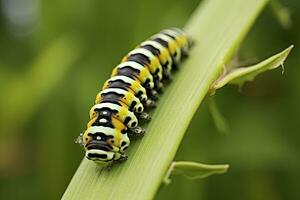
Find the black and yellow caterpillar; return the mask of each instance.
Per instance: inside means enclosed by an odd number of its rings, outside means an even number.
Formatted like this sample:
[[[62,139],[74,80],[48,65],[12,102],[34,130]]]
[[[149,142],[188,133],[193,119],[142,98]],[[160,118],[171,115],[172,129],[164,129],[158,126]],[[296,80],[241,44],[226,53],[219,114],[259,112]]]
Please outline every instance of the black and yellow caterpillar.
[[[155,106],[159,93],[161,93],[165,83],[172,78],[173,71],[178,68],[180,62],[187,56],[192,43],[190,39],[185,32],[177,28],[170,28],[162,31],[152,36],[147,40],[143,42],[125,56],[119,65],[114,68],[110,79],[105,82],[101,92],[97,93],[95,104],[90,111],[90,120],[85,131],[78,138],[77,142],[84,146],[87,159],[92,160],[101,165],[109,165],[116,161],[126,160],[125,150],[127,149],[130,143],[130,138],[141,136],[145,133],[144,129],[138,125],[139,121],[145,121],[150,120],[150,116],[145,111]]]

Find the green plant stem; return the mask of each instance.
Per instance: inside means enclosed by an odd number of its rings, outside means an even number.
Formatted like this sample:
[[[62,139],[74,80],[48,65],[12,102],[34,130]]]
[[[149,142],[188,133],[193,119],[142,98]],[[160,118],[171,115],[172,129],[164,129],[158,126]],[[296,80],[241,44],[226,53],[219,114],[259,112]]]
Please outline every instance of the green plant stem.
[[[117,200],[136,199],[140,200],[147,199],[153,199],[161,183],[168,168],[174,157],[187,128],[195,112],[207,93],[213,81],[217,78],[225,63],[227,63],[262,9],[267,0],[230,0],[226,1],[214,0],[207,0],[197,9],[189,21],[185,29],[195,41],[195,45],[188,58],[174,78],[174,80],[168,87],[160,100],[157,108],[153,113],[153,119],[147,128],[147,133],[142,139],[132,143],[128,151],[129,159],[125,163],[115,166],[109,171],[98,167],[93,162],[83,159],[81,164],[64,194],[62,199],[81,199],[79,200],[108,199]]]

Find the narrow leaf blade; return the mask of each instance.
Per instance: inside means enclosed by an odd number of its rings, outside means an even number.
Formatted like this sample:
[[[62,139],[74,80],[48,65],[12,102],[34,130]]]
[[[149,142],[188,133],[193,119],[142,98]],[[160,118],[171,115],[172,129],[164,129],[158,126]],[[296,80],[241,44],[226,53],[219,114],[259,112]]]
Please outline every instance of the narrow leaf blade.
[[[223,76],[222,76],[216,80],[213,84],[211,88],[211,93],[214,94],[216,90],[221,88],[225,86],[227,84],[231,84],[242,85],[247,81],[252,81],[258,75],[266,71],[278,68],[279,66],[283,66],[283,64],[290,52],[293,47],[293,45],[291,45],[291,46],[279,53],[257,64],[247,67],[245,67],[234,69]]]
[[[198,179],[205,178],[211,175],[217,174],[221,174],[227,172],[229,165],[225,164],[219,165],[212,165],[189,161],[173,161],[171,165],[167,172],[166,177],[165,175],[164,182],[165,184],[169,184],[171,181],[170,179],[172,175],[181,175],[189,179]]]
[[[211,115],[214,123],[216,127],[216,128],[220,133],[225,134],[229,132],[230,128],[225,118],[220,111],[213,97],[212,96],[209,100],[208,104],[210,112]]]

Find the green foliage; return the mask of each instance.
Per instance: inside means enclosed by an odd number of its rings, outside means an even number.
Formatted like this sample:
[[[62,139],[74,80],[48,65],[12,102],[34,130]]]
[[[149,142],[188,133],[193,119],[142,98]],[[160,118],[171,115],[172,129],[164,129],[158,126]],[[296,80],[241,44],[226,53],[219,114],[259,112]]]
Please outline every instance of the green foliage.
[[[210,112],[211,115],[214,123],[217,129],[220,133],[225,134],[229,132],[230,130],[228,123],[225,118],[221,113],[213,97],[210,97],[208,104]]]
[[[187,178],[192,179],[196,179],[205,178],[211,175],[216,174],[221,174],[226,172],[229,167],[229,165],[211,165],[205,164],[189,161],[173,161],[167,171],[166,175],[163,180],[164,184],[166,184],[166,185],[171,183],[170,179],[172,175],[181,175]]]
[[[262,9],[266,2],[262,1],[258,2],[253,0],[245,2],[242,0],[232,0],[228,2],[213,0],[211,1],[206,1],[194,12],[185,29],[190,36],[194,39],[196,44],[191,52],[189,57],[183,65],[161,99],[157,108],[153,113],[153,119],[147,128],[147,133],[143,139],[130,146],[128,153],[130,158],[124,164],[114,167],[110,170],[100,169],[94,163],[84,159],[74,176],[69,186],[63,196],[63,199],[97,199],[101,196],[104,199],[152,199],[158,189],[170,163],[175,155],[181,140],[197,108],[207,93],[212,83],[222,68],[224,62],[229,61],[235,49],[240,43]],[[224,6],[229,9],[224,11]]]
[[[198,0],[175,1],[171,0],[105,1],[56,0],[22,1],[10,0],[1,2],[0,17],[0,125],[0,199],[12,200],[19,199],[40,199],[49,200],[61,198],[83,156],[83,151],[72,141],[86,125],[89,108],[93,105],[95,96],[113,68],[127,52],[148,36],[164,28],[174,26],[183,27],[190,15],[199,4]],[[160,188],[154,199],[160,200],[173,199],[183,200],[188,199],[299,199],[300,163],[298,157],[300,151],[299,120],[300,116],[299,69],[300,39],[300,4],[298,0],[271,0],[268,9],[264,10],[241,45],[238,41],[234,48],[219,47],[228,41],[227,35],[241,34],[234,26],[239,26],[237,19],[243,17],[244,9],[238,17],[227,18],[231,16],[232,3],[223,1],[217,12],[208,17],[201,15],[203,30],[198,31],[200,40],[195,44],[203,49],[193,55],[204,61],[208,55],[211,62],[197,62],[195,66],[183,65],[175,77],[175,84],[179,76],[181,83],[189,82],[189,86],[176,83],[177,88],[193,91],[193,82],[196,76],[203,81],[203,74],[195,74],[190,81],[188,76],[182,80],[181,73],[194,73],[196,68],[208,67],[212,70],[213,62],[222,60],[222,55],[228,48],[235,56],[237,48],[240,60],[263,60],[266,55],[272,55],[291,44],[296,46],[285,63],[285,72],[283,77],[279,71],[256,76],[255,81],[249,82],[238,92],[235,86],[228,85],[220,90],[213,98],[229,127],[228,134],[219,134],[212,121],[210,97],[203,101],[195,113],[188,127],[176,153],[175,160],[191,160],[206,163],[229,163],[231,167],[226,174],[191,181],[181,176],[172,176],[172,184]],[[79,185],[93,185],[100,189],[104,184],[112,194],[117,183],[111,186],[107,172],[103,174],[92,163],[85,169],[90,172],[89,181],[84,178],[75,181]],[[172,83],[166,89],[167,94],[163,94],[158,109],[177,100],[180,108],[182,99],[166,99],[169,92],[175,98],[184,93],[173,94],[178,90]],[[132,143],[129,149],[130,160],[135,157],[135,151],[144,151],[149,150],[144,139],[148,142],[149,134],[141,140]],[[122,176],[125,172],[123,166],[128,165],[136,170],[147,158],[143,158],[142,162],[128,162],[114,168],[112,173]],[[101,189],[95,191],[93,187],[85,191],[79,187],[77,194],[93,195],[101,199]],[[166,119],[183,113],[174,113],[175,108],[166,113],[156,110],[153,114],[158,118],[162,113]],[[150,126],[151,135],[164,134],[155,129]],[[232,66],[225,59],[219,69]],[[11,17],[17,17],[21,23],[15,24]],[[221,53],[214,56],[210,55],[212,49]],[[23,26],[29,19],[34,19],[32,24]],[[213,26],[222,29],[217,32],[211,31]],[[288,29],[284,28],[284,21],[288,21]],[[169,145],[168,139],[164,141],[164,145]],[[148,176],[157,176],[153,171]],[[141,190],[138,186],[133,194]],[[196,91],[193,95],[200,99]],[[82,166],[87,166],[88,162],[84,162]],[[166,170],[173,158],[166,165]]]
[[[217,89],[219,89],[227,84],[235,84],[240,86],[241,88],[243,84],[248,81],[253,81],[256,76],[268,70],[276,69],[277,67],[282,66],[283,68],[283,64],[290,52],[293,47],[294,46],[291,46],[279,53],[257,64],[248,67],[238,68],[231,70],[223,75],[220,76],[212,85],[211,89],[211,93],[214,94]]]

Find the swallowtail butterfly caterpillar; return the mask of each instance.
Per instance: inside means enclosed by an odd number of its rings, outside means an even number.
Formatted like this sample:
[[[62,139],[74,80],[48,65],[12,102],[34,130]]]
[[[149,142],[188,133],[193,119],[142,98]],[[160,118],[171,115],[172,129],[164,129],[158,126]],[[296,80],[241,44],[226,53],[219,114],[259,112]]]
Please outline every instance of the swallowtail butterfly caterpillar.
[[[125,152],[130,143],[130,139],[142,136],[146,131],[138,125],[140,121],[147,121],[152,119],[146,111],[154,107],[164,86],[172,77],[173,70],[178,68],[181,61],[187,56],[192,44],[190,39],[185,32],[177,28],[170,28],[162,31],[152,36],[127,54],[122,60],[121,63],[114,68],[111,77],[104,84],[102,90],[97,94],[95,104],[90,111],[90,120],[87,125],[87,129],[77,138],[77,142],[83,146],[86,152],[86,158],[95,162],[100,165],[106,166],[118,161],[122,161],[127,159]]]

